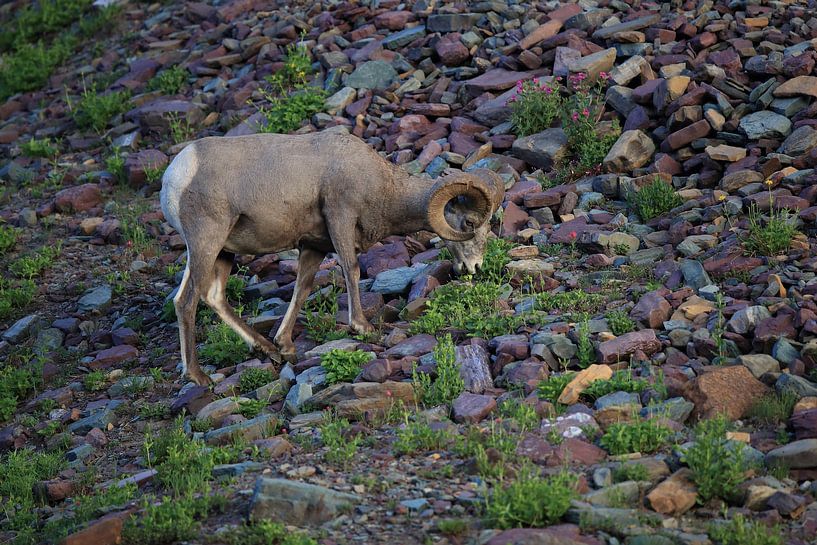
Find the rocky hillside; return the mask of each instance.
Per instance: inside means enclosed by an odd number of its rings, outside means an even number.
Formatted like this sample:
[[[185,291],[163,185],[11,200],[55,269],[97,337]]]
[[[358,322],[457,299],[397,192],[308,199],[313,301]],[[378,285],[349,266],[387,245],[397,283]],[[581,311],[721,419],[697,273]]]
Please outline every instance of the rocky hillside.
[[[0,207],[0,543],[26,544],[445,544],[801,545],[815,542],[817,530],[817,239],[817,17],[813,0],[719,0],[536,2],[397,0],[96,2],[88,0],[10,1],[0,7],[0,175],[3,191]],[[188,142],[199,137],[322,130],[350,132],[408,171],[434,178],[452,170],[492,169],[507,186],[481,271],[471,277],[454,277],[450,253],[432,232],[389,238],[360,256],[363,309],[378,328],[372,335],[351,335],[338,262],[327,257],[296,329],[298,361],[280,370],[247,347],[202,304],[198,313],[199,354],[216,385],[202,388],[180,378],[178,334],[171,297],[184,267],[184,243],[163,218],[156,195],[165,166]],[[228,297],[255,329],[272,338],[293,293],[298,252],[237,257]]]

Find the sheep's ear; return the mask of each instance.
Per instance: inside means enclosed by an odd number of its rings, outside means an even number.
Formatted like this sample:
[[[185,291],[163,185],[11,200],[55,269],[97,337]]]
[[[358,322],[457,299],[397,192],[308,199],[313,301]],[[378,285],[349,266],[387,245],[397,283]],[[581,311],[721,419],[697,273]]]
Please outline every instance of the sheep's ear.
[[[472,239],[475,233],[462,231],[452,227],[446,219],[444,213],[446,205],[452,200],[461,196],[467,197],[473,204],[473,208],[481,218],[480,225],[489,219],[493,212],[493,187],[477,176],[463,173],[451,175],[439,180],[432,188],[429,195],[427,207],[428,221],[433,230],[444,239],[455,241],[462,241]]]

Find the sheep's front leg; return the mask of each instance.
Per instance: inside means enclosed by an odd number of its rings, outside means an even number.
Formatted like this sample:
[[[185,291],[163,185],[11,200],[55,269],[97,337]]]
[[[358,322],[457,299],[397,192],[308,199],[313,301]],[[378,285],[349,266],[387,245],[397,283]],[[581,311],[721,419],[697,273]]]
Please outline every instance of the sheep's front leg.
[[[353,233],[343,228],[339,229],[330,222],[329,232],[344,272],[347,290],[349,306],[349,323],[353,331],[360,333],[368,333],[374,331],[374,328],[365,317],[361,304],[359,288],[360,270],[355,249],[355,242]],[[354,226],[355,222],[343,222],[339,225],[350,225]]]
[[[274,338],[274,342],[280,349],[281,356],[288,361],[294,362],[296,358],[296,353],[292,338],[293,329],[299,313],[306,299],[309,295],[314,281],[314,277],[323,259],[325,254],[309,248],[301,248],[299,255],[298,270],[295,287],[289,306]]]

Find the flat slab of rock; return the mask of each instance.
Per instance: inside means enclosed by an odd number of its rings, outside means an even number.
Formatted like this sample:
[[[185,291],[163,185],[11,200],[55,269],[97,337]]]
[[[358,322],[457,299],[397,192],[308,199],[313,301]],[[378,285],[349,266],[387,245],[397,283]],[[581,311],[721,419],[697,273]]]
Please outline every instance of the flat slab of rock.
[[[464,423],[478,423],[496,408],[496,401],[492,396],[486,395],[473,394],[469,392],[464,392],[452,403],[452,410],[455,422]]]
[[[558,399],[559,403],[570,405],[577,402],[581,393],[595,380],[608,380],[612,378],[613,372],[609,366],[605,365],[598,365],[594,364],[583,370],[577,373],[571,381],[565,388]]]
[[[368,412],[376,412],[389,410],[398,399],[409,405],[415,403],[415,390],[411,383],[403,382],[387,381],[382,383],[373,382],[343,383],[330,386],[307,399],[305,403],[317,408],[332,407],[339,416],[350,417],[358,417]]]
[[[817,467],[817,439],[813,438],[795,441],[766,453],[766,464],[769,466],[780,466],[792,469],[805,469]]]
[[[693,507],[697,499],[697,491],[692,480],[692,472],[687,468],[682,468],[674,473],[671,477],[658,484],[646,497],[648,503],[653,510],[660,513],[673,516],[679,516],[686,512]]]
[[[315,485],[291,480],[259,477],[256,483],[249,509],[249,518],[254,521],[269,519],[300,526],[326,522],[352,510],[361,503],[361,497]]]

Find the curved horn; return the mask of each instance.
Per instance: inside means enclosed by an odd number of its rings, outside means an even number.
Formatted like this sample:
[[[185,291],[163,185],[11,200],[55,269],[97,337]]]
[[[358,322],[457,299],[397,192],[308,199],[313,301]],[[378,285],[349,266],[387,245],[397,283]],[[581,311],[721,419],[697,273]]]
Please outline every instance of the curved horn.
[[[469,174],[477,176],[491,186],[493,186],[493,195],[492,197],[493,211],[496,211],[501,205],[504,200],[505,190],[504,182],[500,176],[495,172],[488,169],[483,168],[470,171]]]
[[[493,212],[492,204],[494,189],[479,177],[463,173],[450,175],[439,181],[432,187],[427,205],[427,216],[429,224],[436,233],[443,239],[454,241],[464,241],[473,238],[474,233],[462,231],[453,228],[445,218],[444,212],[446,204],[453,199],[462,196],[468,197],[474,204],[475,211],[482,217],[481,224],[489,220]]]

